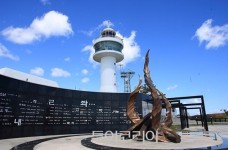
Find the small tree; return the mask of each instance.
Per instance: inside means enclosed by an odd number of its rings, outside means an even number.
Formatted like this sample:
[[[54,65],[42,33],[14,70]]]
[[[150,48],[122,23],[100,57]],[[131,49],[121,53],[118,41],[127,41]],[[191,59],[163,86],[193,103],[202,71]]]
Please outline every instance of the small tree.
[[[224,111],[224,112],[226,116],[228,116],[228,112],[225,108]]]
[[[140,92],[146,94],[150,95],[150,91],[148,86],[145,84],[141,86],[141,88]]]
[[[228,112],[227,109],[221,109],[221,111],[224,111],[225,115],[228,116]]]

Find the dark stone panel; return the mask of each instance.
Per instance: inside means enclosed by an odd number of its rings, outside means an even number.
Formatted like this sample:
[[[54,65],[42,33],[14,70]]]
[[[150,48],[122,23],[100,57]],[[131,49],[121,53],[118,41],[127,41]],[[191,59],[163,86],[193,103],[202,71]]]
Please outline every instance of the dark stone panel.
[[[118,130],[126,130],[130,127],[130,123],[127,118],[126,113],[126,107],[128,98],[131,93],[110,93],[92,92],[72,90],[50,87],[17,80],[0,75],[0,132],[1,130],[0,139],[16,137],[60,134],[83,133],[92,133],[92,131],[105,131],[109,130],[113,131]],[[144,96],[143,94],[139,94],[136,101],[137,111],[141,113],[142,111],[142,106],[141,102]]]
[[[14,138],[19,137],[17,136],[23,137],[23,133],[24,127],[18,127],[14,126],[16,127],[11,127],[11,133],[9,136],[7,135],[6,134],[7,138],[13,137],[11,138]]]
[[[5,89],[7,86],[7,89],[10,81],[10,78],[7,78],[3,76],[1,76],[0,81],[1,85],[0,83],[0,88]]]
[[[42,136],[44,132],[44,126],[40,125],[36,126],[38,125],[34,126],[33,131],[34,129],[33,133],[34,131],[34,135],[38,136]]]
[[[54,137],[41,139],[37,140],[31,141],[24,143],[21,144],[11,148],[10,150],[33,150],[36,145],[49,140],[52,140],[60,138],[70,137],[72,136],[61,136],[57,137]],[[73,135],[76,136],[78,135]]]
[[[5,128],[1,127],[0,130],[1,135],[0,133],[1,137],[1,138],[5,139],[4,138],[12,137],[12,127],[3,127]]]

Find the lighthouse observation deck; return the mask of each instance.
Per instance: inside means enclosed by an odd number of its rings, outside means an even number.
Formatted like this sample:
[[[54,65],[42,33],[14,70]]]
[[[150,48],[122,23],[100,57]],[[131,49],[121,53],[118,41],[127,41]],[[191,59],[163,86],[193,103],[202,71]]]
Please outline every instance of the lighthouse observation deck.
[[[102,57],[110,56],[116,58],[116,62],[119,62],[123,60],[124,58],[124,57],[122,53],[123,45],[123,41],[120,37],[116,36],[116,32],[111,28],[105,28],[101,33],[100,37],[94,40],[93,45],[94,43],[95,54],[93,55],[93,59],[98,62],[100,62]]]

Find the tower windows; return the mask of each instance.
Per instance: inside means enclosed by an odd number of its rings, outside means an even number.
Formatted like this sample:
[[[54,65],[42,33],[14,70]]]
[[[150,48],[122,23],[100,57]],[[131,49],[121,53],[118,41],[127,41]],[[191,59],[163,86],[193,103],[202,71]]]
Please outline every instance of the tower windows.
[[[103,31],[101,34],[102,37],[115,37],[116,33],[113,31],[112,31],[106,30],[108,31]]]
[[[94,45],[94,48],[96,52],[102,50],[115,50],[121,52],[123,48],[123,46],[119,43],[112,41],[101,41],[103,42],[99,42]]]

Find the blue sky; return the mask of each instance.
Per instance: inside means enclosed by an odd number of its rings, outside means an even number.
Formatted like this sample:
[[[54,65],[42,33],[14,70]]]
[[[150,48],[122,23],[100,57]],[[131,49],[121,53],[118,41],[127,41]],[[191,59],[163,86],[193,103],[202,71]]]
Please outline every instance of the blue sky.
[[[138,74],[143,76],[143,70],[144,56],[147,50],[150,49],[150,67],[152,79],[158,88],[169,97],[200,95],[204,95],[207,113],[220,112],[220,109],[228,109],[227,101],[228,99],[228,49],[228,2],[224,0],[216,1],[191,0],[187,1],[180,1],[174,0],[170,1],[124,0],[126,1],[117,0],[113,1],[109,0],[102,1],[84,0],[29,0],[2,0],[0,7],[0,68],[7,67],[28,73],[34,74],[48,79],[57,81],[61,87],[71,89],[76,89],[92,91],[99,91],[99,65],[91,60],[91,55],[93,51],[92,44],[92,40],[98,37],[102,29],[109,23],[113,27],[124,40],[125,47],[123,51],[125,55],[124,66],[125,71],[130,70],[135,71],[136,75],[132,79],[131,85],[133,89],[138,81]],[[123,92],[123,80],[119,77],[120,70],[117,66],[118,91]]]

